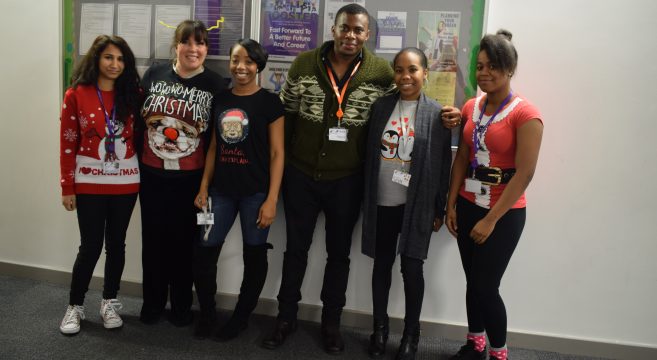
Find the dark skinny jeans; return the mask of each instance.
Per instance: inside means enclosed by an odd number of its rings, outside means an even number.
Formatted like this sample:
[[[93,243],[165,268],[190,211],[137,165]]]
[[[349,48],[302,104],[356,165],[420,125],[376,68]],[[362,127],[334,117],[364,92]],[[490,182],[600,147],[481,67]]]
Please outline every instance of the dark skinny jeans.
[[[77,214],[81,240],[77,256],[73,267],[69,305],[83,305],[85,296],[96,265],[102,251],[104,243],[106,253],[103,298],[108,299],[116,298],[120,286],[120,282],[125,262],[125,243],[126,233],[138,194],[117,195],[76,194]]]
[[[378,206],[377,213],[376,247],[372,279],[373,314],[376,322],[387,322],[388,318],[387,309],[391,284],[392,268],[396,258],[398,237],[401,230],[404,209],[404,205],[394,207]],[[401,255],[401,270],[404,283],[405,307],[405,333],[413,334],[419,331],[419,322],[424,293],[423,260]]]
[[[525,208],[511,209],[499,219],[493,231],[487,240],[481,245],[476,245],[469,235],[475,224],[487,214],[488,209],[482,208],[459,196],[457,203],[458,244],[467,283],[466,296],[466,303],[469,331],[473,333],[486,332],[492,347],[499,348],[505,346],[506,342],[507,321],[505,305],[499,293],[499,288],[501,280],[521,235],[525,224],[526,212]]]

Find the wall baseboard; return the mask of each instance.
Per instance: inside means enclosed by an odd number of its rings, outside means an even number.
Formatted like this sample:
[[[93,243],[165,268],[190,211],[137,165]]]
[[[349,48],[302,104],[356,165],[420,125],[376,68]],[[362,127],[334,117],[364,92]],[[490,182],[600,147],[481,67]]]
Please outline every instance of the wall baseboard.
[[[657,348],[623,344],[593,341],[584,339],[574,339],[548,335],[534,334],[515,332],[508,332],[508,341],[512,346],[517,347],[568,354],[599,357],[624,360],[637,359],[657,359]],[[70,272],[42,268],[0,261],[0,274],[5,275],[42,281],[69,286],[71,276]],[[457,341],[464,339],[468,328],[459,325],[422,321],[421,325],[423,334],[434,337],[441,337]],[[365,328],[370,328],[372,324],[372,318],[370,313],[351,310],[344,310],[341,323],[346,326]],[[299,304],[298,318],[302,320],[320,322],[321,316],[321,305]],[[261,299],[254,313],[271,316],[277,316],[277,301],[272,299]],[[223,293],[219,293],[216,298],[218,308],[226,310],[233,309],[237,301],[237,295]],[[142,297],[141,283],[132,281],[121,281],[121,294]],[[391,332],[401,333],[403,329],[403,319],[390,318]],[[94,276],[91,281],[89,289],[102,290],[103,278]]]

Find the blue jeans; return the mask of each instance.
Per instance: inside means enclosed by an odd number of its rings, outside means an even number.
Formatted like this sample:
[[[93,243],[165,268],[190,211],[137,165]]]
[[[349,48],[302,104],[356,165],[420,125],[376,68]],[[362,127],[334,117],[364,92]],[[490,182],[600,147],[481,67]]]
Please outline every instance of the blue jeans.
[[[214,215],[214,224],[211,229],[207,241],[203,241],[203,234],[201,235],[200,246],[217,246],[223,244],[227,235],[234,223],[238,212],[239,212],[243,240],[245,244],[253,246],[265,244],[268,236],[269,228],[259,229],[256,223],[260,208],[266,198],[266,193],[258,193],[247,196],[232,196],[220,195],[211,192],[210,195],[212,202],[211,210]]]

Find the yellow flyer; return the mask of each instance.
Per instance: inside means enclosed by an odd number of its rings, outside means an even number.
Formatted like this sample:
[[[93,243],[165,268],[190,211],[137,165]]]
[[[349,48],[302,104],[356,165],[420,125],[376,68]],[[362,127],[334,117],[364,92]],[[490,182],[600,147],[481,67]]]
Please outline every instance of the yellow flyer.
[[[454,106],[456,85],[456,72],[449,72],[429,71],[428,78],[428,83],[425,89],[426,95],[436,100],[442,105]]]

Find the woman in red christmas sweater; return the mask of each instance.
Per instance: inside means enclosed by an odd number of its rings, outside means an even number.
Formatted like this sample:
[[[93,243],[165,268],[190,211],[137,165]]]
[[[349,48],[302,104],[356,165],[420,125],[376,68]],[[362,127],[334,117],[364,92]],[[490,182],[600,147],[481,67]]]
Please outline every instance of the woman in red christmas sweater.
[[[69,303],[65,316],[60,325],[60,331],[65,334],[77,334],[80,330],[80,322],[84,317],[84,297],[104,243],[106,251],[103,298],[99,310],[106,329],[122,327],[123,321],[116,311],[122,307],[116,298],[125,261],[125,236],[139,189],[139,169],[133,141],[135,115],[139,108],[139,77],[136,71],[133,52],[121,37],[102,35],[96,38],[91,47],[77,66],[72,77],[72,86],[66,92],[61,112],[61,143],[60,156],[62,204],[68,211],[77,210],[81,242],[73,269]]]

